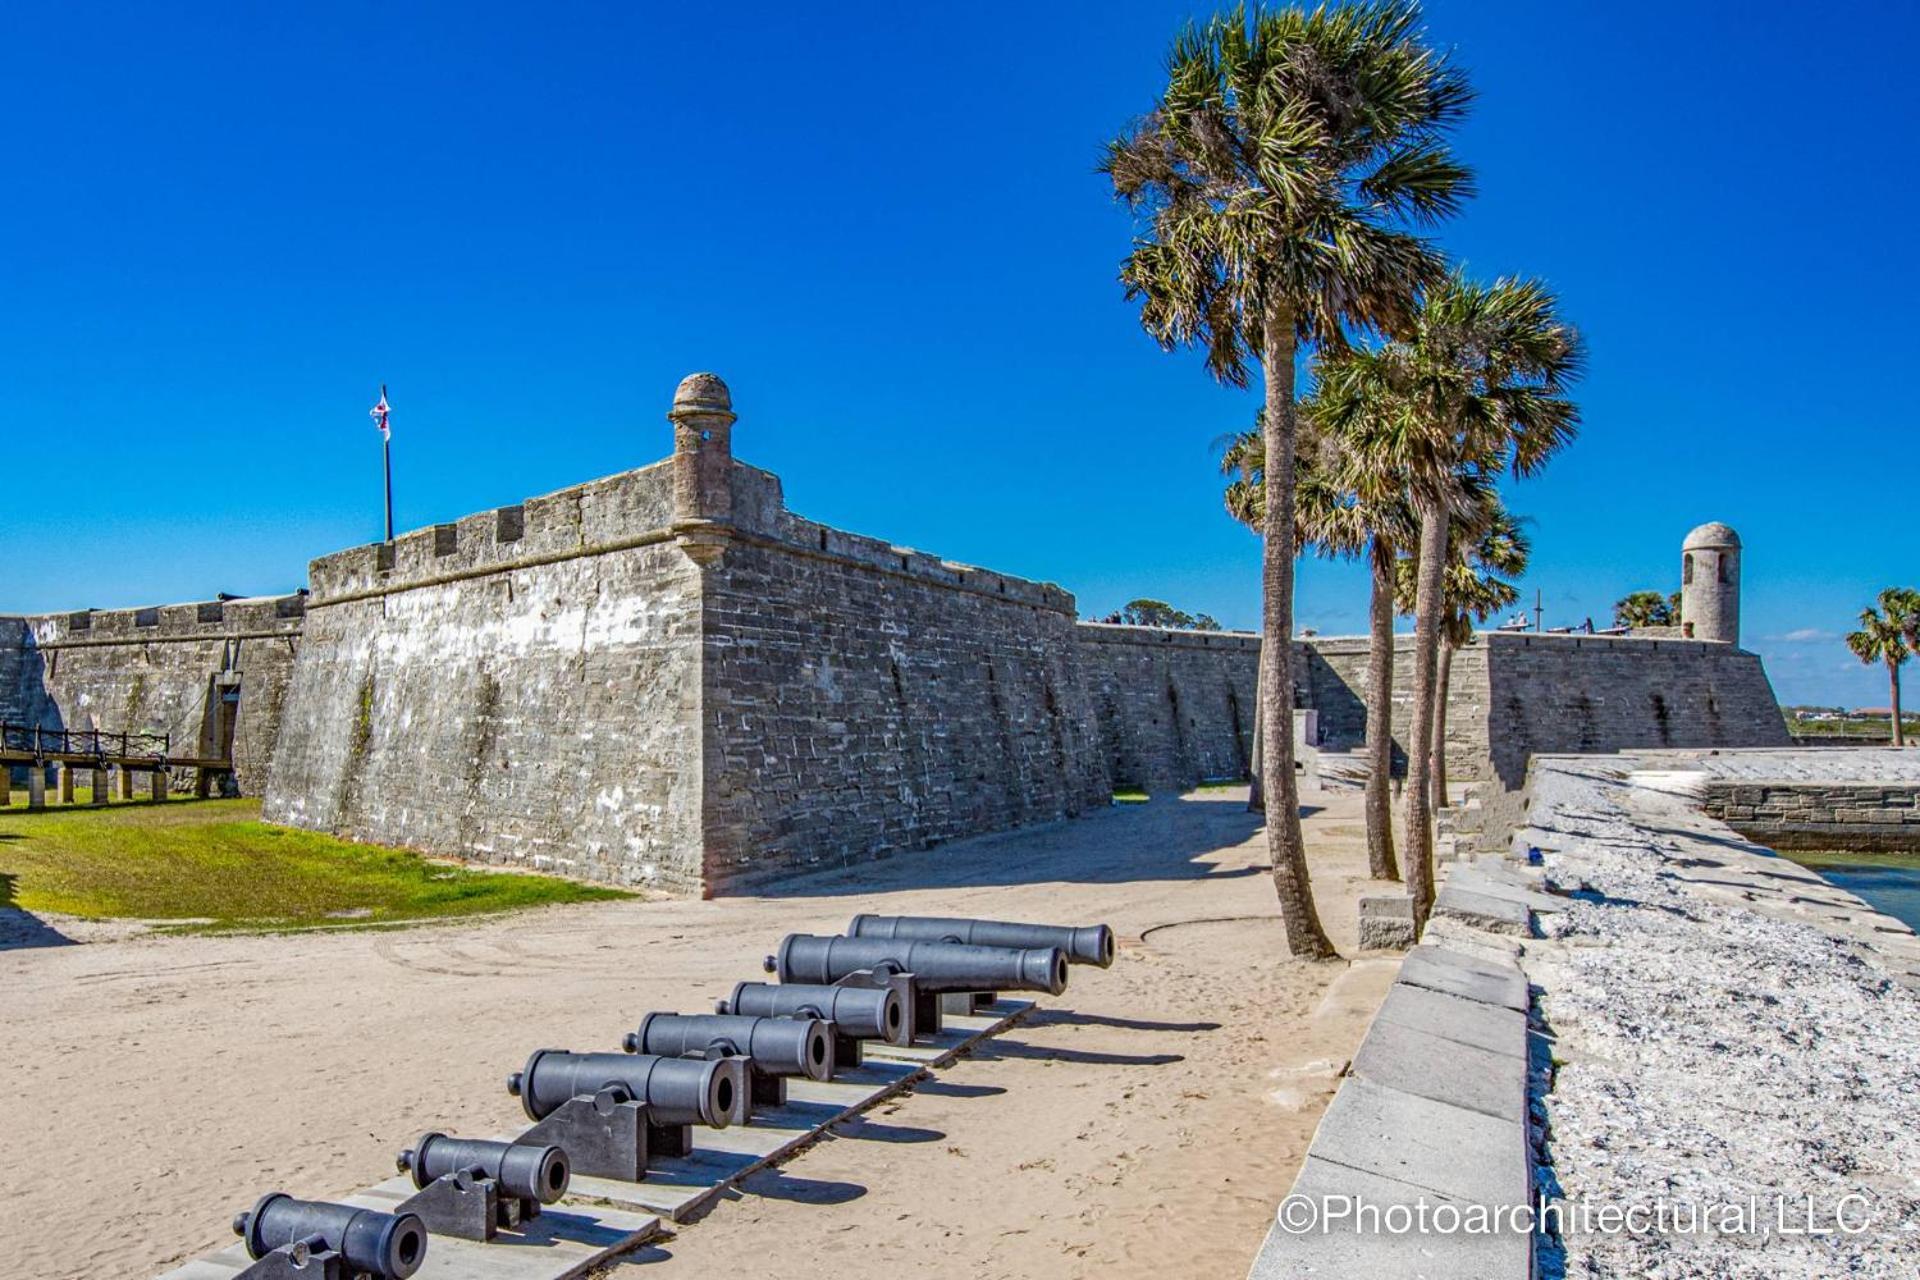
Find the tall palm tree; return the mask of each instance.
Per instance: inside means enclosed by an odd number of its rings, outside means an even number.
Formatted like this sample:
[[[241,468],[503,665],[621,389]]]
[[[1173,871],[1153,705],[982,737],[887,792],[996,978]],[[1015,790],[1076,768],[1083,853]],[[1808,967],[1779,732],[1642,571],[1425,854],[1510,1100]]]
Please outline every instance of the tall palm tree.
[[[1362,382],[1367,400],[1384,407],[1367,417],[1362,454],[1390,460],[1406,470],[1420,527],[1417,567],[1414,686],[1405,805],[1406,873],[1417,925],[1424,922],[1433,898],[1431,768],[1444,583],[1451,526],[1462,503],[1462,476],[1532,475],[1577,433],[1578,411],[1565,391],[1579,375],[1583,352],[1576,332],[1558,319],[1555,297],[1539,282],[1504,278],[1484,286],[1455,271],[1443,285],[1425,296],[1409,336],[1353,358],[1354,377]]]
[[[1364,803],[1370,877],[1399,880],[1391,823],[1393,637],[1396,546],[1410,545],[1414,526],[1402,484],[1388,468],[1362,466],[1326,419],[1324,397],[1311,397],[1300,404],[1299,441],[1296,451],[1295,542],[1329,558],[1353,559],[1365,554],[1370,566],[1370,665],[1366,696],[1366,739],[1369,761]],[[1264,439],[1258,425],[1231,440],[1222,458],[1222,472],[1230,479],[1224,497],[1229,514],[1258,533],[1264,521]]]
[[[1869,606],[1860,615],[1860,629],[1845,637],[1849,648],[1865,665],[1880,661],[1887,667],[1890,686],[1891,742],[1894,747],[1904,747],[1900,684],[1900,668],[1919,647],[1911,643],[1920,628],[1920,597],[1908,589],[1888,588],[1878,596],[1879,609]]]
[[[1448,808],[1447,717],[1454,654],[1472,640],[1474,626],[1513,607],[1520,600],[1518,588],[1507,580],[1525,573],[1532,552],[1520,518],[1509,513],[1489,488],[1475,499],[1467,515],[1453,523],[1449,558],[1443,582],[1443,612],[1433,712],[1434,725],[1430,787],[1432,808]],[[1402,612],[1414,612],[1417,578],[1415,561],[1400,562],[1397,589]],[[1464,492],[1471,483],[1462,476]]]
[[[1418,5],[1405,0],[1313,8],[1236,9],[1184,30],[1169,52],[1167,87],[1151,110],[1108,147],[1099,167],[1144,224],[1119,274],[1129,299],[1140,301],[1142,326],[1167,349],[1197,343],[1216,379],[1244,387],[1257,364],[1265,384],[1264,463],[1267,491],[1263,548],[1262,760],[1274,881],[1291,949],[1296,956],[1320,958],[1335,954],[1313,907],[1300,828],[1292,746],[1291,662],[1296,358],[1302,341],[1328,350],[1346,346],[1350,328],[1393,329],[1409,321],[1418,292],[1445,274],[1440,255],[1414,229],[1453,213],[1470,192],[1471,176],[1449,153],[1444,135],[1463,116],[1472,95],[1465,76],[1423,40]]]

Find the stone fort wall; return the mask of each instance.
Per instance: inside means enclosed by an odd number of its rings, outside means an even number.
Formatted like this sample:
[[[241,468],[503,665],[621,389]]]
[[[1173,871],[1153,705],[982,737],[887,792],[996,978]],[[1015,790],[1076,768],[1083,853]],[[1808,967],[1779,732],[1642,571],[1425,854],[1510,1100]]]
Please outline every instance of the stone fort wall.
[[[1074,634],[1089,712],[1088,731],[1104,760],[1114,788],[1140,788],[1152,793],[1186,790],[1203,781],[1246,778],[1250,768],[1260,640],[1256,635],[1184,631],[1081,622]]]
[[[1448,765],[1452,781],[1496,783],[1507,791],[1521,787],[1529,758],[1536,753],[1602,753],[1649,747],[1699,748],[1787,746],[1788,732],[1759,657],[1729,644],[1698,641],[1536,633],[1482,632],[1454,655],[1447,719]],[[1358,751],[1364,743],[1368,640],[1364,637],[1312,639],[1300,654],[1302,695],[1317,712],[1323,750]],[[1393,728],[1397,749],[1403,757],[1412,709],[1412,642],[1403,635],[1395,648]]]
[[[0,720],[45,727],[170,734],[173,756],[218,756],[229,730],[238,786],[254,794],[265,788],[301,631],[304,599],[297,595],[0,619]]]
[[[372,841],[617,883],[696,891],[700,886],[700,573],[665,533],[671,480],[663,463],[405,535],[392,543],[351,549],[313,561],[307,626],[263,812],[268,819]]]

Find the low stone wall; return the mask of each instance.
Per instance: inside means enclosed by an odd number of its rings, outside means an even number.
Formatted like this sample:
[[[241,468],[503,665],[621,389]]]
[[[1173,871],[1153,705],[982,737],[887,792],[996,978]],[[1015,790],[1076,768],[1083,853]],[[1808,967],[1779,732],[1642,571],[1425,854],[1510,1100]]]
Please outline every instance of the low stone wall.
[[[1749,781],[1708,783],[1702,798],[1702,809],[1748,838],[1777,850],[1920,851],[1920,784],[1898,785]]]

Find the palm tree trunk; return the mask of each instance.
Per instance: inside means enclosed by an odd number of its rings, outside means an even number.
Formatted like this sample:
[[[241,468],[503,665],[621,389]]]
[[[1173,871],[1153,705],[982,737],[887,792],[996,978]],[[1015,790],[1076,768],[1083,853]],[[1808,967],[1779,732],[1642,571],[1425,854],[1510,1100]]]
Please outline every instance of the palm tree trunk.
[[[1900,695],[1900,679],[1899,664],[1890,661],[1888,664],[1890,676],[1891,746],[1898,748],[1905,746]]]
[[[1265,529],[1263,540],[1263,637],[1259,666],[1263,788],[1272,875],[1292,955],[1303,958],[1331,958],[1337,955],[1318,918],[1309,881],[1299,811],[1293,747],[1293,690],[1291,652],[1295,548],[1294,509],[1296,419],[1294,400],[1296,345],[1294,316],[1276,306],[1263,319]]]
[[[1438,502],[1420,501],[1420,541],[1417,577],[1414,676],[1412,721],[1407,749],[1409,760],[1405,791],[1406,882],[1413,901],[1416,929],[1423,927],[1434,897],[1433,841],[1430,786],[1441,601],[1448,535],[1448,518]]]
[[[1249,795],[1247,808],[1249,812],[1265,813],[1265,805],[1262,772],[1263,764],[1262,727],[1264,720],[1262,712],[1260,691],[1264,686],[1264,674],[1257,669],[1255,708],[1253,712],[1252,739],[1249,766]]]
[[[1451,671],[1455,648],[1451,638],[1443,638],[1439,648],[1434,711],[1433,746],[1433,785],[1432,802],[1435,812],[1449,808],[1446,733]]]
[[[1364,801],[1369,867],[1373,879],[1399,880],[1391,826],[1392,806],[1391,790],[1393,757],[1392,694],[1394,659],[1394,552],[1392,546],[1376,536],[1371,552],[1370,632],[1368,690],[1365,733],[1369,764]]]

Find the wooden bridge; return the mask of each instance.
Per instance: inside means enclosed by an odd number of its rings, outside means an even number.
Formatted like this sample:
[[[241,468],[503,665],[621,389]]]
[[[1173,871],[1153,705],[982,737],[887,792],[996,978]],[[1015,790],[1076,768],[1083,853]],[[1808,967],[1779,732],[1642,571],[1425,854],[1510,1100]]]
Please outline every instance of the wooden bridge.
[[[170,769],[194,769],[196,796],[210,795],[213,779],[233,772],[232,759],[172,755],[170,734],[115,732],[96,729],[78,730],[0,723],[0,805],[11,805],[11,770],[23,766],[28,772],[28,809],[45,809],[47,802],[47,768],[54,769],[56,794],[62,804],[74,803],[76,772],[91,771],[92,803],[97,806],[111,803],[113,775],[118,774],[120,800],[134,800],[136,774],[149,774],[149,796],[154,802],[167,800]]]

